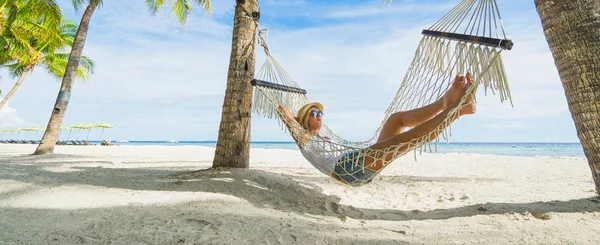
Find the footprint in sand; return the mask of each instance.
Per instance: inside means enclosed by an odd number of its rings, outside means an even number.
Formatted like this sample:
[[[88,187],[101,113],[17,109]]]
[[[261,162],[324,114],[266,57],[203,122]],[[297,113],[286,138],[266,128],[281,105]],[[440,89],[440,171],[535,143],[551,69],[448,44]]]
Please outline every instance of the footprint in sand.
[[[201,229],[206,230],[208,229],[215,230],[215,227],[213,223],[209,221],[201,219],[190,218],[186,218],[186,219],[182,220],[186,223],[194,226],[201,227]]]
[[[337,203],[329,201],[325,203],[325,208],[328,212],[332,212],[338,214],[340,206]]]
[[[551,217],[548,213],[544,212],[530,212],[530,213],[534,218],[542,220],[547,220],[551,219]]]

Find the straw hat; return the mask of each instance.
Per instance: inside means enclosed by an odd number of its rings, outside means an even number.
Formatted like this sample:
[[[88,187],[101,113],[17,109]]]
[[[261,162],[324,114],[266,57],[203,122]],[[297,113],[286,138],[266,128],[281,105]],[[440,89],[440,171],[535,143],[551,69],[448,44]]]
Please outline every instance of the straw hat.
[[[299,109],[296,119],[300,125],[302,125],[305,129],[309,129],[308,121],[310,116],[310,108],[315,107],[319,110],[323,112],[324,108],[322,104],[318,102],[312,102],[305,105]]]

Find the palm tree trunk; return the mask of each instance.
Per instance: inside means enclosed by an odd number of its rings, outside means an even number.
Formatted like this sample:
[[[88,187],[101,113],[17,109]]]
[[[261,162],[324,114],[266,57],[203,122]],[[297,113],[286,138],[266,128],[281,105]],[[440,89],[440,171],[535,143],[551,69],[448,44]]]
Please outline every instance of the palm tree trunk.
[[[597,194],[600,195],[600,28],[600,1],[596,0],[535,0],[536,8],[540,18],[545,35],[551,51],[565,91],[570,111],[572,115],[583,150],[590,166]]]
[[[100,1],[101,0],[91,0],[84,13],[80,22],[74,41],[60,89],[50,118],[45,132],[34,154],[37,155],[52,153],[56,144],[61,125],[64,118],[72,89],[73,84],[76,77],[82,53],[86,39],[90,20]]]
[[[31,69],[34,66],[32,65],[27,65],[20,75],[19,78],[15,84],[12,88],[0,102],[0,111],[8,101],[12,95],[16,92],[21,85],[24,80],[24,79],[27,74]]]
[[[233,33],[232,36],[232,46],[227,81],[227,85],[215,154],[213,163],[213,167],[226,167],[249,168],[250,137],[251,110],[252,98],[252,88],[251,81],[254,77],[255,71],[255,63],[256,31],[257,25],[254,18],[258,16],[258,0],[237,0],[235,9]]]

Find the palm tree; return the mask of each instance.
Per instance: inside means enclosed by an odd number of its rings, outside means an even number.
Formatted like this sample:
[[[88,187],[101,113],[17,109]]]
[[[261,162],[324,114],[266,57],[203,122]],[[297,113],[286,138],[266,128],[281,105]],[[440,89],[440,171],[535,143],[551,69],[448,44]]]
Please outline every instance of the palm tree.
[[[17,81],[13,87],[0,102],[0,110],[4,106],[13,94],[15,93],[22,83],[26,75],[30,72],[37,66],[42,66],[51,74],[59,78],[64,75],[68,54],[64,53],[56,53],[62,49],[68,48],[72,45],[75,35],[75,31],[77,27],[72,21],[64,20],[62,24],[58,26],[58,30],[50,30],[59,33],[57,34],[44,35],[57,38],[46,38],[42,43],[36,40],[28,41],[33,47],[29,50],[32,52],[20,57],[12,57],[6,66],[8,66],[10,73],[13,77],[18,77]],[[88,79],[93,72],[94,64],[92,60],[84,56],[78,71],[78,76],[83,79]]]
[[[90,20],[94,12],[101,2],[103,0],[72,0],[76,10],[86,2],[88,4],[84,12],[75,36],[70,54],[68,60],[60,89],[54,106],[45,132],[37,148],[33,154],[36,155],[51,153],[53,152],[67,107],[69,101],[73,83],[77,74],[88,31]]]
[[[46,36],[56,34],[56,28],[61,24],[62,18],[61,12],[57,4],[52,0],[0,0],[0,51],[0,64],[4,64],[12,57],[21,57],[31,53],[32,47],[29,41],[35,40],[38,42],[48,39],[52,40],[56,36]]]
[[[102,0],[72,0],[76,10],[85,3],[88,4],[82,18],[74,40],[73,47],[70,54],[65,74],[63,78],[61,87],[59,92],[45,132],[34,154],[37,155],[52,153],[56,144],[60,130],[65,114],[70,97],[74,79],[76,75],[85,43],[90,20],[95,10],[102,2]],[[189,14],[191,13],[191,8],[188,0],[175,0],[172,9],[181,23],[185,23]],[[165,0],[145,0],[148,6],[154,11],[158,11],[159,8],[164,5]],[[211,6],[209,0],[194,0],[197,4],[204,7],[206,12],[210,12]]]
[[[213,163],[212,167],[224,167],[249,168],[250,134],[251,113],[252,95],[252,89],[251,81],[254,77],[255,73],[255,54],[257,21],[259,16],[258,7],[258,0],[236,0],[233,31],[232,38],[232,47],[230,57],[230,61],[227,79],[227,84],[217,142]]]
[[[568,103],[569,108],[577,130],[578,136],[589,164],[595,184],[596,192],[600,196],[600,66],[600,29],[600,1],[596,0],[534,0],[537,11],[540,18],[547,42],[553,55],[557,69],[561,79]]]

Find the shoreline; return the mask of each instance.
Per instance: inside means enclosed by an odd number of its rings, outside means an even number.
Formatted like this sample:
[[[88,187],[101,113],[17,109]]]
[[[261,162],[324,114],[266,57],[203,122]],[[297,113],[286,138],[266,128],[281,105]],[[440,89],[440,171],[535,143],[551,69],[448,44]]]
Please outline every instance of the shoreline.
[[[586,157],[580,144],[570,143],[461,143],[455,142],[450,144],[444,143],[438,143],[437,148],[435,144],[428,145],[412,150],[406,154],[417,155],[426,154],[471,154],[482,155],[505,156],[530,157],[579,157],[584,158]],[[146,146],[163,147],[172,147],[199,146],[212,148],[216,147],[215,143],[205,143],[199,142],[183,143],[178,143],[132,142],[126,142],[122,143],[116,142],[111,142],[115,145],[101,147],[142,147]],[[292,150],[297,151],[299,150],[295,142],[285,143],[271,143],[255,142],[250,145],[250,149],[271,149]],[[56,145],[56,147],[79,147],[86,146],[88,147],[101,146],[100,142],[89,142],[89,144],[83,145]],[[29,147],[34,147],[38,144],[0,144],[0,147]],[[568,148],[562,148],[566,144]]]

